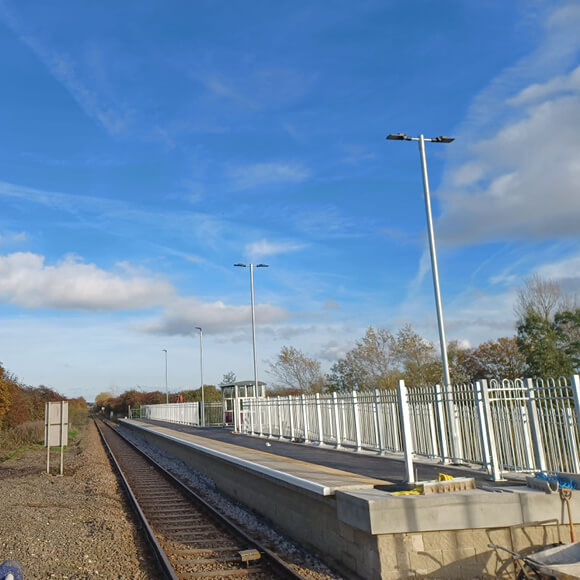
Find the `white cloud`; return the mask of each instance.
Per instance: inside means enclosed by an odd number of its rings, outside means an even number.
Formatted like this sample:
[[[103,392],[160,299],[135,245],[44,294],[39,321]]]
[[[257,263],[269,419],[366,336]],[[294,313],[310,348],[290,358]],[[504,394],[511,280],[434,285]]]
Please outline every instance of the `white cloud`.
[[[92,264],[81,263],[77,258],[69,256],[55,265],[47,265],[43,256],[31,253],[20,252],[0,257],[0,297],[7,302],[26,308],[52,308],[62,310],[133,310],[157,306],[173,295],[174,291],[170,284],[160,279],[138,275],[122,275],[105,271]]]
[[[228,174],[236,190],[245,190],[253,188],[279,184],[300,182],[309,177],[310,171],[299,163],[259,163],[251,165],[234,167],[229,168]]]
[[[245,255],[252,259],[257,259],[263,257],[300,251],[306,247],[304,244],[289,242],[270,242],[264,239],[245,245]]]
[[[441,217],[437,226],[438,237],[449,243],[474,243],[514,239],[545,239],[578,235],[580,164],[577,153],[580,148],[580,70],[578,63],[580,44],[577,28],[569,23],[580,21],[580,6],[567,5],[545,19],[545,35],[536,52],[502,73],[475,99],[465,124],[458,132],[456,143],[447,149],[449,155],[454,157],[439,193],[441,204]]]
[[[171,302],[163,315],[159,318],[138,326],[138,330],[148,333],[168,335],[191,335],[197,326],[212,334],[230,334],[241,329],[245,331],[250,326],[251,318],[250,306],[230,306],[221,301],[209,303],[204,303],[194,298],[181,298]],[[262,325],[282,322],[288,319],[288,313],[282,308],[266,304],[255,306],[256,319]]]

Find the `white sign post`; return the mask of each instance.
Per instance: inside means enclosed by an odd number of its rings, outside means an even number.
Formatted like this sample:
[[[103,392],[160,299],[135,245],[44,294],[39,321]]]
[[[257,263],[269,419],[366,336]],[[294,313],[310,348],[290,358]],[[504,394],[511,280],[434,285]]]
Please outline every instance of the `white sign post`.
[[[52,402],[46,403],[45,410],[45,438],[44,443],[47,448],[47,473],[50,473],[50,446],[60,446],[60,475],[63,475],[63,452],[64,448],[67,444],[68,438],[68,401],[61,401],[59,402]]]

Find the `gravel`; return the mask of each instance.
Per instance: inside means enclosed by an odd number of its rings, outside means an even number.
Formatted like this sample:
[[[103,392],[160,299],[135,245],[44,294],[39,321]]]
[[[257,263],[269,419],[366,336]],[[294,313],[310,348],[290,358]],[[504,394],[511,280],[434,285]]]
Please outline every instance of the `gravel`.
[[[59,477],[60,455],[57,448],[51,454],[51,474],[46,474],[46,449],[31,450],[16,459],[0,463],[0,563],[11,558],[21,563],[24,579],[58,578],[62,579],[93,578],[121,578],[144,579],[158,577],[147,549],[147,544],[141,538],[126,500],[109,463],[94,424],[90,421],[79,443],[66,448],[64,459],[64,475]]]
[[[51,454],[51,474],[46,474],[46,449],[30,450],[16,459],[0,463],[0,564],[5,560],[19,560],[25,580],[49,578],[68,579],[95,578],[118,579],[154,579],[159,577],[145,541],[141,536],[127,501],[108,460],[92,420],[77,443],[66,448],[64,459],[64,475],[59,477],[60,457],[57,448]],[[277,533],[241,506],[224,498],[207,478],[149,448],[149,453],[194,487],[226,514],[275,551],[294,561],[294,565],[307,577],[318,580],[339,578],[320,561],[287,538]]]

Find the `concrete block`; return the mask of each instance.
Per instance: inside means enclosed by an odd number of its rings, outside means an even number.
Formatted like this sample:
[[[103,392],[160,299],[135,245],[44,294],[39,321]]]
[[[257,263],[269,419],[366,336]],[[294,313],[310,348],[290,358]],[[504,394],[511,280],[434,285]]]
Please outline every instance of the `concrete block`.
[[[444,564],[444,552],[440,550],[436,550],[432,551],[419,553],[415,552],[411,552],[408,554],[409,562],[409,566],[411,570],[419,574],[424,575],[432,573],[441,568]]]
[[[455,531],[441,531],[439,532],[424,532],[422,535],[424,545],[424,549],[429,552],[432,550],[447,550],[457,548],[457,535]]]
[[[456,564],[459,566],[462,560],[473,559],[475,562],[476,553],[474,548],[462,548],[456,547],[455,549],[447,550],[442,550],[443,565]]]

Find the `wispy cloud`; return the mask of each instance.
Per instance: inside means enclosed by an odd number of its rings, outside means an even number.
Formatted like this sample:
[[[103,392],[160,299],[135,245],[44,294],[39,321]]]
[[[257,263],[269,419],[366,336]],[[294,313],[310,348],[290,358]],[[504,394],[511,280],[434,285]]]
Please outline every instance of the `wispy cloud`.
[[[132,111],[125,105],[103,90],[104,74],[103,57],[96,48],[92,47],[87,56],[87,67],[78,61],[80,57],[78,54],[74,56],[60,52],[27,29],[26,25],[3,2],[0,6],[0,16],[25,45],[29,47],[53,77],[65,87],[84,112],[91,118],[97,120],[110,134],[120,134],[126,130],[132,117]],[[94,75],[92,79],[93,88],[82,78],[78,70],[87,70],[92,71]]]
[[[229,168],[228,175],[234,188],[238,190],[244,190],[272,185],[302,182],[310,176],[310,171],[300,163],[279,163],[259,163],[250,165],[234,167]]]
[[[0,234],[0,244],[7,244],[22,243],[28,240],[28,234],[25,232],[14,232],[8,231]]]
[[[0,297],[6,302],[26,308],[50,308],[60,310],[131,310],[149,308],[160,305],[174,294],[174,289],[170,284],[161,279],[136,275],[128,275],[124,272],[117,273],[104,271],[93,264],[82,263],[79,258],[70,256],[53,265],[46,264],[44,257],[37,254],[20,252],[0,257]]]
[[[245,248],[245,255],[251,259],[258,259],[264,257],[295,252],[304,249],[307,245],[293,242],[271,242],[265,239],[263,239],[258,241],[247,244]]]

